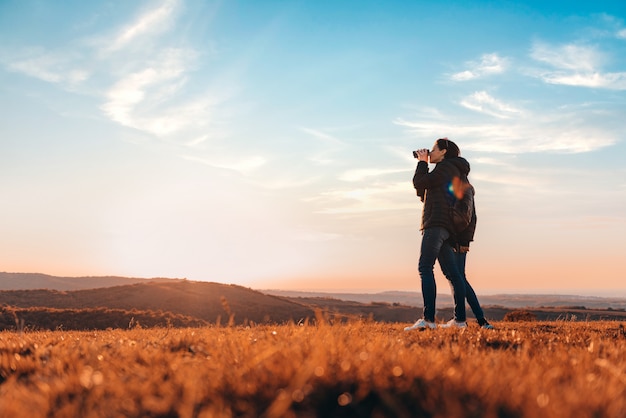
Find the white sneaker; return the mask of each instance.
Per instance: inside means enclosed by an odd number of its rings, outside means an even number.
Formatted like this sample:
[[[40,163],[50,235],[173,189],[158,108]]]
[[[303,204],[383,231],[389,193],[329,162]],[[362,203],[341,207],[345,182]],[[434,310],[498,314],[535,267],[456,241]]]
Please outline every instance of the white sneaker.
[[[418,320],[412,325],[404,328],[404,331],[410,331],[420,329],[436,329],[437,327],[435,323],[433,322],[428,321],[423,318],[422,318]]]
[[[465,328],[467,327],[467,323],[465,321],[461,322],[456,321],[455,319],[452,319],[445,324],[440,324],[439,326],[443,328]]]

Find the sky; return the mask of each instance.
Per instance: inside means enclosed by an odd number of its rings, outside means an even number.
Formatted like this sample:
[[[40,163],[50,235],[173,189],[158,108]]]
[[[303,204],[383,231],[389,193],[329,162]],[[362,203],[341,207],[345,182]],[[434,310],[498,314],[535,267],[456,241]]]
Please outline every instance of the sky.
[[[207,0],[93,1],[0,0],[0,272],[33,272],[72,277],[92,276],[167,277],[235,284],[257,289],[369,292],[421,289],[417,266],[422,205],[413,190],[414,149],[431,147],[438,137],[455,141],[471,165],[470,179],[476,190],[478,226],[467,264],[467,277],[478,293],[548,293],[626,296],[626,167],[626,3],[622,1],[367,1]],[[449,294],[448,282],[436,268],[438,291]]]

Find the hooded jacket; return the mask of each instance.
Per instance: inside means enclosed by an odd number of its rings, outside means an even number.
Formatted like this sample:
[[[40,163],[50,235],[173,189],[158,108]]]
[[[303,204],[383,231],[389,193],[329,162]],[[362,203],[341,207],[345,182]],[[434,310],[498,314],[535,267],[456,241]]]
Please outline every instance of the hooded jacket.
[[[450,232],[451,236],[454,235],[454,231],[450,215],[450,208],[453,203],[455,198],[451,188],[452,180],[455,176],[459,177],[468,175],[470,170],[469,162],[461,157],[456,157],[445,159],[435,165],[434,169],[429,172],[428,163],[424,161],[419,161],[413,179],[413,183],[418,195],[424,203],[422,217],[421,230],[434,227],[444,227]]]
[[[460,246],[469,247],[470,243],[473,239],[475,233],[477,221],[475,202],[474,199],[473,204],[472,216],[470,222],[467,228],[454,236],[452,236],[450,240],[453,247]],[[467,191],[475,195],[475,191],[472,185]]]

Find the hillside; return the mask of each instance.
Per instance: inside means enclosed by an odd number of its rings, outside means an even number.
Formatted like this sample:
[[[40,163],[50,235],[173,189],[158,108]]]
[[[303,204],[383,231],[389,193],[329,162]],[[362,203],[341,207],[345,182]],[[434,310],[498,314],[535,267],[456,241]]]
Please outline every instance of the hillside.
[[[290,300],[261,293],[241,286],[181,280],[170,280],[163,282],[144,282],[135,284],[105,288],[68,291],[46,290],[22,290],[0,291],[0,304],[23,308],[38,307],[61,309],[107,308],[112,309],[170,312],[191,317],[211,323],[221,322],[226,325],[232,313],[234,324],[241,324],[249,320],[256,323],[271,322],[280,323],[314,316],[314,312],[311,308]]]
[[[478,294],[482,306],[500,306],[510,308],[527,308],[581,306],[597,309],[626,309],[626,298],[620,297],[606,297],[548,294],[504,294],[488,295]],[[289,298],[329,298],[364,303],[383,303],[398,304],[410,306],[422,306],[422,298],[420,292],[398,291],[391,291],[375,293],[361,293],[311,292],[280,290],[260,290],[264,293]],[[453,302],[450,294],[437,294],[437,305],[441,307],[452,306]]]
[[[338,318],[370,318],[375,321],[388,322],[412,322],[421,316],[422,306],[409,306],[396,303],[377,302],[365,303],[335,299],[326,297],[284,297],[287,299],[329,313]],[[522,309],[533,313],[538,320],[545,321],[566,320],[571,321],[626,320],[626,311],[611,309],[588,308],[581,306],[561,306],[559,307],[530,307]],[[501,321],[506,314],[517,309],[495,305],[482,305],[486,317],[491,320]],[[453,318],[453,308],[449,306],[437,307],[437,320],[446,321]],[[469,307],[467,307],[467,316],[470,323],[474,317]]]
[[[336,322],[357,318],[369,318],[378,322],[411,323],[421,315],[421,307],[385,302],[362,303],[325,297],[277,297],[239,286],[171,279],[166,281],[146,281],[134,284],[104,288],[67,291],[49,290],[45,289],[0,291],[0,329],[86,329],[126,328],[138,322],[143,326],[171,326],[175,327],[257,323],[274,323],[296,322],[314,318],[316,311],[324,312]],[[582,306],[527,308],[540,320],[626,320],[626,314],[623,310],[586,308]],[[490,320],[502,320],[507,313],[514,309],[500,306],[483,305],[486,315]],[[437,320],[444,321],[452,318],[452,307],[440,306],[437,312]],[[468,309],[468,319],[472,317]]]
[[[0,290],[14,290],[45,289],[67,291],[85,289],[101,288],[124,285],[139,283],[171,281],[175,279],[157,278],[147,279],[110,276],[88,277],[64,277],[54,276],[38,273],[16,273],[0,272]]]
[[[203,327],[209,324],[205,321],[187,316],[160,311],[146,311],[99,308],[67,309],[60,309],[40,307],[25,308],[5,307],[0,307],[0,330],[18,331],[57,330],[95,330],[167,327],[183,328],[194,327]]]
[[[0,273],[2,280],[22,280],[22,286],[49,286],[25,290],[0,290],[0,307],[4,305],[0,329],[90,329],[123,328],[138,322],[145,326],[201,326],[210,324],[283,323],[291,321],[296,322],[315,317],[315,311],[327,312],[335,321],[356,318],[370,318],[378,322],[409,323],[421,316],[421,296],[415,292],[384,292],[376,294],[338,294],[276,291],[265,293],[240,286],[180,279],[140,279],[113,277],[67,278],[33,274]],[[550,295],[499,295],[480,297],[487,319],[502,320],[507,313],[520,308],[530,311],[538,320],[626,320],[626,300],[619,299]],[[444,297],[438,299],[437,319],[442,322],[453,317],[451,303]],[[96,287],[76,290],[55,290],[50,287],[73,287],[77,284]],[[468,318],[473,318],[468,308]],[[111,284],[131,282],[123,285]]]
[[[14,273],[0,272],[0,290],[29,290],[44,289],[62,291],[68,291],[94,289],[134,284],[178,282],[185,279],[161,278],[136,278],[113,276],[75,277],[60,277],[37,273]],[[606,297],[551,294],[479,294],[482,306],[500,306],[510,308],[528,308],[582,306],[587,308],[600,309],[626,310],[626,297]],[[402,291],[389,291],[374,293],[324,292],[314,292],[268,289],[254,289],[259,292],[268,295],[291,298],[329,298],[357,302],[365,304],[380,303],[396,304],[417,307],[423,305],[420,292]],[[438,306],[443,307],[453,306],[450,294],[438,294],[437,301]]]

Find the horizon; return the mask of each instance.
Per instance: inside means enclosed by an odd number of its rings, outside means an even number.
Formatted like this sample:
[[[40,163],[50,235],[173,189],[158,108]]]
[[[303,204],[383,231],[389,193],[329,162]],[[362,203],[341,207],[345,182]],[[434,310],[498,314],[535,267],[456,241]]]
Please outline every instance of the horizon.
[[[422,207],[411,182],[416,164],[412,150],[431,147],[436,138],[446,137],[457,143],[472,168],[469,178],[476,190],[478,226],[467,263],[467,277],[479,296],[493,289],[539,294],[562,288],[601,295],[622,290],[626,279],[626,266],[620,262],[626,234],[626,134],[623,129],[626,106],[626,4],[623,0],[586,2],[408,2],[404,1],[314,2],[233,2],[182,0],[85,2],[59,3],[26,0],[0,2],[0,108],[3,112],[0,147],[3,204],[0,208],[0,270],[45,271],[58,276],[182,277],[233,283],[252,288],[421,289],[417,266],[421,236],[419,229]],[[439,290],[446,292],[448,284],[437,266],[436,277]]]
[[[71,279],[108,278],[134,279],[141,280],[165,279],[166,280],[190,280],[196,282],[214,283],[222,285],[232,285],[246,287],[259,292],[270,292],[274,291],[283,292],[306,293],[339,294],[357,294],[361,295],[368,294],[395,293],[393,292],[422,294],[419,289],[387,289],[383,288],[375,289],[341,288],[328,289],[320,288],[264,288],[252,287],[233,282],[223,282],[212,280],[196,280],[178,277],[165,277],[161,276],[153,277],[129,277],[112,275],[96,276],[91,275],[85,276],[57,276],[44,273],[26,272],[12,272],[0,271],[0,274],[35,275],[41,275],[53,278]],[[487,289],[479,296],[553,296],[576,297],[588,297],[607,298],[626,299],[626,290],[622,289],[614,289],[603,292],[591,291],[583,289],[572,289],[568,290],[560,289],[543,289],[540,291],[536,291],[521,289]],[[450,288],[446,287],[442,289],[438,289],[438,295],[444,295],[451,296]]]

